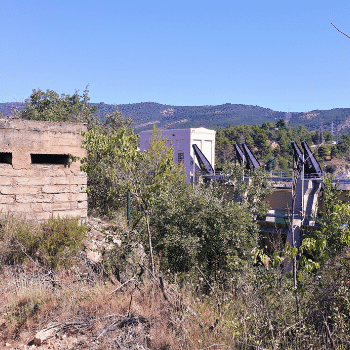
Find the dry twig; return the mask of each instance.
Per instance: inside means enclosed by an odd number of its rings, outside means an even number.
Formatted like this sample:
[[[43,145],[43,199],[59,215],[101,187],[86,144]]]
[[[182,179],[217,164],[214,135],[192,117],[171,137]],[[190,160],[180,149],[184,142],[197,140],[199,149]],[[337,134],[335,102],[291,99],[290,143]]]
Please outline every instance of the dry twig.
[[[350,38],[350,36],[343,32],[339,29],[332,23],[331,24],[332,26],[342,34],[349,38]]]
[[[132,281],[136,281],[134,277],[132,277],[132,278],[125,282],[110,293],[111,294],[112,294],[120,289],[127,284]]]

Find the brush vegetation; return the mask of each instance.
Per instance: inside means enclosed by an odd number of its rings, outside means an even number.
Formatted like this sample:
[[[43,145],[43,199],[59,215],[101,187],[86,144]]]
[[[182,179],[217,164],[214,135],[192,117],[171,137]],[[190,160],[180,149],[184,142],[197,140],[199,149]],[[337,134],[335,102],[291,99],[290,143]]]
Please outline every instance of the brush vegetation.
[[[93,262],[87,258],[85,250],[65,248],[70,264],[62,263],[52,264],[50,257],[52,250],[37,254],[38,250],[30,237],[41,232],[43,228],[7,217],[3,222],[1,238],[1,256],[0,335],[3,341],[15,345],[30,343],[37,331],[53,326],[56,334],[46,343],[73,349],[204,349],[210,347],[216,349],[318,349],[324,348],[349,349],[350,293],[350,258],[343,253],[334,258],[327,259],[318,270],[312,273],[300,269],[298,275],[298,289],[294,290],[292,276],[282,272],[282,267],[268,268],[262,265],[235,260],[235,268],[224,266],[212,272],[197,260],[181,272],[163,270],[163,285],[158,278],[159,270],[164,263],[163,254],[156,254],[156,272],[152,274],[146,261],[140,260],[130,247],[116,245],[113,249],[103,252],[103,261]],[[53,219],[43,227],[54,231],[59,227],[64,230],[69,226],[67,239],[74,240],[80,229],[62,222],[62,219]],[[177,266],[176,271],[183,266],[183,255],[180,266],[174,256],[165,258],[167,266]],[[114,223],[114,228],[122,236],[124,231]],[[183,250],[181,246],[177,248],[177,254]],[[126,228],[124,235],[130,234]]]
[[[218,132],[220,162],[226,177],[221,183],[185,185],[182,164],[174,164],[173,154],[155,128],[148,152],[138,152],[138,136],[120,113],[109,116],[108,123],[92,122],[84,136],[83,146],[88,150],[88,157],[81,160],[83,169],[89,174],[89,212],[109,222],[108,229],[99,229],[98,233],[104,240],[96,244],[96,224],[79,226],[77,219],[54,218],[39,224],[6,216],[0,220],[0,316],[0,334],[2,341],[17,345],[29,343],[36,332],[42,329],[51,329],[54,335],[42,347],[81,349],[347,349],[350,345],[350,234],[348,223],[349,204],[335,201],[332,179],[325,180],[325,197],[326,213],[318,219],[320,229],[309,234],[300,250],[284,245],[277,233],[274,242],[274,252],[270,255],[261,247],[256,219],[266,214],[267,206],[263,200],[271,189],[264,169],[250,172],[231,163],[232,142],[239,142],[241,135],[260,157],[267,160],[272,155],[279,159],[277,167],[288,170],[289,139],[313,141],[316,136],[302,127],[292,128],[279,121],[276,125],[265,123],[261,126],[231,126]],[[292,257],[298,258],[297,286],[288,268]],[[51,105],[49,114],[31,110],[34,116],[53,116],[55,107]],[[77,101],[54,95],[68,105]],[[88,98],[86,93],[80,106],[84,109]],[[77,110],[75,115],[85,117]],[[251,181],[244,181],[244,174]],[[90,258],[93,252],[98,258]]]

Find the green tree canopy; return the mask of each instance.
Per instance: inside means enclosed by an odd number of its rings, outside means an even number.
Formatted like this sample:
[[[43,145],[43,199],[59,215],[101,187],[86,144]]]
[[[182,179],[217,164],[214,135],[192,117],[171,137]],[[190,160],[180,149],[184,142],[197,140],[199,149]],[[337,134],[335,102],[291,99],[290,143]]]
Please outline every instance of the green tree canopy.
[[[228,175],[225,184],[213,183],[206,185],[197,185],[193,188],[187,185],[173,187],[159,196],[152,212],[151,221],[152,226],[155,231],[154,239],[156,251],[164,258],[161,260],[163,269],[169,269],[175,272],[185,272],[190,270],[194,265],[198,265],[207,276],[216,280],[218,272],[222,278],[247,268],[252,261],[251,253],[252,249],[258,246],[258,234],[259,230],[255,220],[258,215],[265,215],[266,203],[262,201],[269,191],[266,173],[261,169],[247,174],[250,178],[249,182],[242,181],[244,168],[226,164],[223,171]]]
[[[310,270],[314,267],[318,267],[328,259],[334,257],[345,249],[350,247],[350,206],[349,202],[343,202],[337,199],[340,193],[337,189],[338,185],[334,186],[333,181],[333,176],[323,177],[324,186],[323,199],[325,207],[325,212],[321,213],[320,217],[317,221],[319,225],[319,230],[313,231],[309,231],[303,241],[300,249],[307,252],[311,258],[310,260],[305,256],[302,257],[300,264]]]
[[[73,95],[62,94],[61,96],[53,90],[48,90],[45,92],[39,89],[37,90],[34,89],[31,95],[26,101],[26,109],[20,112],[19,111],[19,116],[25,119],[31,120],[46,121],[65,122],[69,121],[76,122],[85,122],[89,126],[96,123],[96,118],[93,113],[98,109],[98,106],[91,107],[89,104],[88,89],[87,87],[82,96],[77,89]]]
[[[286,124],[284,120],[283,119],[279,119],[276,123],[276,127],[279,128],[286,128]]]
[[[160,195],[171,187],[184,182],[186,175],[182,164],[174,164],[173,148],[166,146],[166,141],[161,139],[161,135],[155,128],[150,141],[149,149],[144,152],[138,151],[139,141],[138,136],[130,129],[122,128],[110,133],[101,133],[97,126],[84,134],[83,147],[87,149],[89,155],[82,162],[82,169],[98,181],[109,184],[105,189],[107,201],[103,203],[107,210],[113,210],[114,199],[130,193],[137,208],[135,212],[137,222],[140,215],[143,219],[148,235],[150,252],[152,257],[151,231],[149,225],[149,217],[155,202]]]
[[[60,95],[56,92],[52,90],[43,91],[34,89],[31,95],[26,101],[26,109],[22,111],[17,111],[14,115],[24,119],[42,121],[65,122],[82,122],[87,124],[88,129],[98,126],[100,133],[107,133],[124,127],[131,128],[131,118],[124,118],[121,112],[117,109],[111,113],[106,113],[103,117],[104,123],[95,113],[99,107],[98,105],[93,106],[89,103],[90,99],[88,95],[88,85],[82,95],[78,95],[80,91],[76,90],[73,95],[65,94]]]

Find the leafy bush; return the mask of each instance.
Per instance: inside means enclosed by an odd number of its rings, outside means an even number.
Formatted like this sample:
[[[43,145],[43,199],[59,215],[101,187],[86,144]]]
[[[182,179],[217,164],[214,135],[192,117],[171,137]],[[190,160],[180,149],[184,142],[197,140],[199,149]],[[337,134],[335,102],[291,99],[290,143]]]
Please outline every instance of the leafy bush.
[[[182,187],[172,188],[158,196],[157,204],[152,208],[151,226],[155,230],[154,235],[155,250],[161,255],[163,267],[173,272],[187,272],[195,265],[199,266],[209,278],[215,279],[218,271],[221,276],[239,271],[246,268],[252,263],[251,250],[258,245],[258,226],[254,221],[257,215],[265,215],[265,202],[261,201],[269,191],[266,180],[266,174],[262,169],[254,172],[249,183],[242,180],[244,170],[240,167],[232,167],[226,166],[224,170],[226,175],[230,174],[225,185],[213,184],[192,188],[186,185]]]
[[[326,145],[321,145],[318,149],[317,154],[319,159],[321,160],[325,160],[330,154],[330,147]]]
[[[71,261],[83,247],[83,242],[86,237],[87,227],[79,225],[79,218],[53,218],[53,217],[41,224],[42,239],[40,243],[39,248],[43,261],[52,268],[56,268],[61,266],[68,267]]]
[[[11,216],[7,216],[0,220],[0,259],[3,264],[16,264],[14,263],[22,264],[27,258],[38,258],[36,254],[37,254],[42,236],[39,225],[34,225],[28,221],[20,218],[15,218]]]
[[[336,189],[339,185],[333,186],[333,175],[328,176],[323,178],[324,187],[323,196],[323,200],[325,207],[325,212],[321,213],[319,219],[318,218],[319,229],[314,231],[308,231],[305,235],[300,250],[307,253],[311,259],[307,259],[305,255],[300,259],[299,263],[306,268],[312,269],[313,266],[318,267],[318,264],[314,266],[314,262],[325,264],[329,258],[333,258],[350,248],[350,206],[348,202],[343,202],[337,199],[337,198],[341,192]]]
[[[336,170],[336,166],[333,164],[329,164],[331,165],[327,165],[325,168],[326,173],[328,173],[333,174]]]
[[[128,279],[135,275],[139,267],[138,262],[143,263],[143,259],[145,255],[143,248],[140,242],[141,241],[140,236],[135,230],[117,230],[118,234],[118,241],[112,236],[107,236],[105,240],[109,243],[107,248],[103,248],[101,252],[103,258],[102,263],[103,268],[106,273],[114,275],[118,281]]]
[[[0,235],[0,259],[3,263],[8,264],[22,263],[28,259],[50,268],[67,267],[72,261],[83,246],[83,242],[86,236],[87,227],[79,225],[79,218],[52,218],[40,224],[35,224],[29,221],[8,216],[0,221],[1,228]]]

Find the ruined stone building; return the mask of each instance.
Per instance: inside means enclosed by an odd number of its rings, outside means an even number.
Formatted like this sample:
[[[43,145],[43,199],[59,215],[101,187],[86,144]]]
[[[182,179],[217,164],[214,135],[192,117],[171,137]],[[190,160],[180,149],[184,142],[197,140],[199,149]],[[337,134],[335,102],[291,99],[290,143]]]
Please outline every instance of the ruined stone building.
[[[75,162],[68,166],[69,160],[69,155],[84,157],[87,152],[81,148],[82,137],[78,130],[86,130],[85,124],[76,123],[64,123],[44,122],[20,120],[2,119],[0,123],[0,215],[8,214],[34,220],[42,220],[47,219],[51,216],[79,216],[83,223],[87,217],[87,195],[86,191],[87,177],[85,173],[81,172],[79,162]]]

